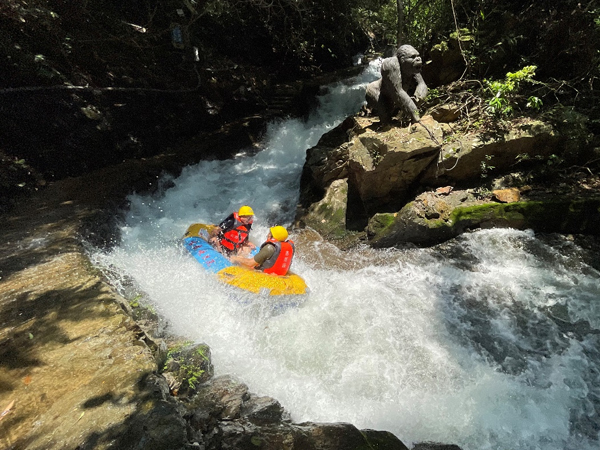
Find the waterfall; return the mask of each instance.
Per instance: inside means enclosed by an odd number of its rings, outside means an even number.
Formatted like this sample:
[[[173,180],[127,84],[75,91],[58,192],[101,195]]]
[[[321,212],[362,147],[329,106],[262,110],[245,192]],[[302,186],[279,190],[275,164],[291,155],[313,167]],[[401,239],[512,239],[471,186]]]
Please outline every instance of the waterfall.
[[[133,281],[176,334],[210,345],[217,375],[232,374],[248,385],[252,392],[277,398],[296,421],[351,422],[358,427],[391,431],[407,444],[424,441],[454,443],[466,450],[500,449],[589,450],[599,447],[600,377],[600,274],[581,260],[579,248],[563,236],[537,236],[534,232],[503,229],[478,231],[433,248],[376,250],[364,247],[344,253],[323,241],[291,234],[299,245],[293,270],[305,279],[311,290],[302,304],[284,311],[271,309],[268,297],[241,302],[231,290],[206,273],[177,243],[190,223],[216,223],[245,203],[257,213],[250,240],[260,245],[272,224],[291,225],[298,199],[300,176],[307,148],[314,146],[322,135],[361,107],[366,83],[376,78],[377,69],[371,68],[358,77],[326,87],[315,112],[307,120],[289,119],[270,124],[261,151],[253,155],[242,152],[232,161],[204,161],[184,169],[179,177],[162,179],[164,189],[154,195],[131,195],[120,245],[107,252],[93,251],[92,260],[110,276],[115,287],[125,289],[123,280]]]

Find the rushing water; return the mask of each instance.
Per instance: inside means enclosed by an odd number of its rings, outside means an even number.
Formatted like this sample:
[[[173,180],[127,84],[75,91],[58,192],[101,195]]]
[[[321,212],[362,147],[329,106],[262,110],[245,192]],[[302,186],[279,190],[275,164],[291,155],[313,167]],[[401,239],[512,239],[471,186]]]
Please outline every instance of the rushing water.
[[[211,346],[217,374],[237,375],[255,394],[276,397],[296,421],[353,422],[357,427],[390,430],[406,443],[433,441],[458,444],[465,450],[501,449],[586,450],[599,448],[600,376],[600,274],[581,260],[578,248],[564,237],[542,238],[529,231],[503,230],[478,231],[432,249],[377,250],[362,248],[344,253],[307,233],[292,234],[299,244],[294,271],[304,277],[312,290],[301,305],[284,311],[271,309],[268,299],[260,298],[249,304],[204,272],[177,242],[192,222],[216,223],[244,203],[252,206],[257,215],[251,239],[260,244],[270,225],[292,223],[298,196],[300,175],[306,152],[326,132],[361,107],[365,83],[375,78],[371,69],[356,79],[330,86],[320,100],[320,106],[308,121],[288,120],[271,124],[261,152],[250,157],[242,152],[235,160],[203,162],[186,168],[177,179],[164,179],[165,189],[155,196],[132,196],[120,245],[107,253],[95,251],[92,258],[120,287],[123,279],[133,280],[169,324],[171,331]]]

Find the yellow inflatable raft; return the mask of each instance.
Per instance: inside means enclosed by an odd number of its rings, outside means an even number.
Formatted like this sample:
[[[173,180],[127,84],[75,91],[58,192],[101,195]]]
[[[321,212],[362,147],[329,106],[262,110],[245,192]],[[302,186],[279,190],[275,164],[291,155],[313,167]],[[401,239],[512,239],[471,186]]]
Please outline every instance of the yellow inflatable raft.
[[[183,244],[189,252],[201,265],[206,270],[216,274],[219,280],[225,283],[256,294],[275,296],[290,295],[299,295],[306,294],[308,290],[306,283],[301,277],[290,272],[284,276],[269,274],[235,265],[222,254],[214,249],[208,242],[209,230],[215,226],[198,223],[189,226],[183,238]],[[257,253],[256,249],[253,254]]]

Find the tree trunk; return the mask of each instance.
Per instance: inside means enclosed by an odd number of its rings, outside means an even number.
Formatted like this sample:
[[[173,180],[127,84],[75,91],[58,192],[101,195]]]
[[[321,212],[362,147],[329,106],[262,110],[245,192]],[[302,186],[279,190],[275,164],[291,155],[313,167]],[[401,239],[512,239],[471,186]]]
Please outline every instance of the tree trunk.
[[[396,0],[397,6],[397,14],[398,18],[397,23],[397,47],[403,44],[403,38],[404,16],[404,0]]]

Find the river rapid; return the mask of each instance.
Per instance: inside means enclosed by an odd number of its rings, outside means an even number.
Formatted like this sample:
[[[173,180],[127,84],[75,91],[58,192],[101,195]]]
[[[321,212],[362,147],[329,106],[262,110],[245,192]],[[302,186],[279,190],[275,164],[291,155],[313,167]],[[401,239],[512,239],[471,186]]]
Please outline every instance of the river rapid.
[[[290,225],[294,218],[306,150],[315,145],[321,136],[361,107],[366,83],[375,79],[378,67],[371,67],[358,77],[326,87],[316,109],[307,121],[291,119],[270,124],[260,153],[241,151],[234,160],[206,161],[185,168],[178,178],[165,177],[157,195],[131,195],[119,245],[109,251],[93,250],[92,259],[122,292],[132,283],[146,294],[149,302],[167,322],[170,332],[210,345],[217,375],[232,374],[248,385],[252,392],[277,398],[296,421],[350,422],[358,427],[391,431],[408,445],[422,441],[454,443],[466,450],[502,449],[589,450],[599,448],[600,378],[600,273],[585,263],[581,249],[564,236],[538,236],[534,232],[503,229],[476,231],[436,247],[377,250],[364,247],[343,253],[308,231],[292,233],[299,251],[293,269],[307,281],[311,291],[299,305],[286,308],[273,306],[268,298],[249,298],[223,285],[202,270],[178,243],[191,222],[216,223],[245,203],[257,213],[250,240],[260,245],[271,225]]]

